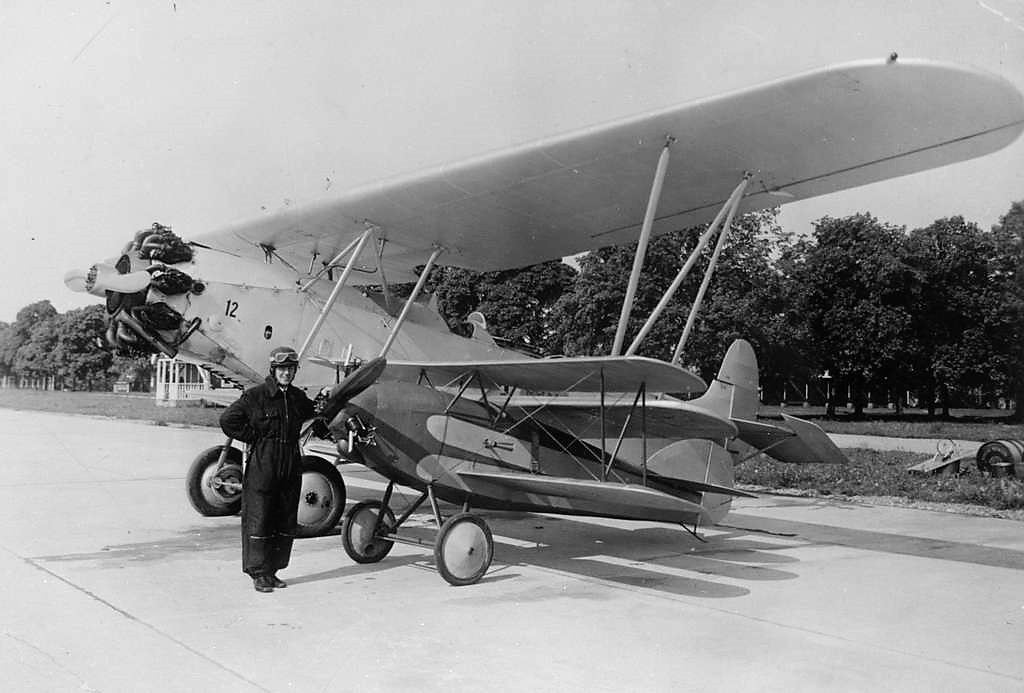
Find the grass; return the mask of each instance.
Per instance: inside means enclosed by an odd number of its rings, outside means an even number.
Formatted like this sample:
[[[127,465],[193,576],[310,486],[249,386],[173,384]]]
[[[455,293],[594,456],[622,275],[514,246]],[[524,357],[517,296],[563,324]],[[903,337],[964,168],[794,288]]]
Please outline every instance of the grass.
[[[219,415],[222,409],[199,406],[179,407],[169,407],[157,406],[153,395],[144,393],[120,394],[101,392],[62,392],[10,389],[0,389],[0,407],[15,409],[104,416],[113,418],[149,421],[157,425],[180,424],[199,426],[217,426]]]
[[[1010,412],[990,409],[953,409],[949,419],[938,418],[929,419],[923,410],[907,410],[898,417],[893,410],[885,409],[865,410],[864,416],[858,419],[853,417],[851,412],[838,408],[836,418],[826,420],[823,407],[802,407],[798,405],[785,407],[773,406],[761,406],[760,418],[781,419],[780,411],[797,417],[811,419],[829,433],[855,434],[907,438],[952,438],[979,442],[1003,438],[1024,439],[1024,422],[1015,422],[1010,419]]]
[[[997,510],[1024,510],[1024,478],[992,478],[981,475],[972,462],[966,465],[966,473],[960,476],[910,475],[906,468],[931,457],[915,453],[854,449],[845,451],[852,463],[848,465],[799,465],[779,463],[760,454],[735,470],[738,484],[777,490],[802,490],[801,495],[859,497],[893,497],[928,503],[977,505]]]
[[[1024,479],[982,477],[971,464],[972,473],[960,477],[916,476],[906,473],[908,467],[930,456],[918,454],[855,449],[846,451],[852,465],[797,465],[778,463],[761,454],[737,468],[737,483],[768,489],[792,489],[805,495],[895,497],[911,501],[979,505],[998,510],[1024,510]],[[149,421],[157,425],[179,424],[216,427],[221,409],[212,407],[157,407],[152,394],[123,394],[92,392],[54,392],[0,388],[0,407],[18,409],[106,416],[114,418]],[[979,441],[1007,438],[1024,439],[1024,425],[1007,423],[990,412],[968,412],[953,420],[925,421],[913,413],[897,420],[892,413],[875,411],[871,419],[853,421],[841,416],[832,420],[817,417],[824,413],[811,408],[788,407],[783,410],[798,416],[812,418],[828,432],[915,438],[952,438]],[[764,407],[763,412],[769,419],[778,417],[779,408]]]

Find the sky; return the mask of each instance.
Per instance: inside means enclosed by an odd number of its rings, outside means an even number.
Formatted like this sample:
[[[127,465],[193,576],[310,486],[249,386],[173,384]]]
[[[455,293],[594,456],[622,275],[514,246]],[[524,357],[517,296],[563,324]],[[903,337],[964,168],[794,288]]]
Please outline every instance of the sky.
[[[117,255],[135,232],[159,220],[186,238],[227,224],[330,196],[348,187],[634,114],[754,85],[826,65],[890,55],[965,63],[1000,74],[1024,91],[1024,0],[857,2],[790,2],[780,0],[727,3],[585,0],[314,1],[276,2],[208,0],[27,2],[6,0],[0,5],[0,230],[6,249],[0,321],[11,322],[20,308],[46,298],[61,312],[98,301],[63,286],[64,271]],[[987,229],[1024,194],[1024,137],[1000,152],[975,160],[782,207],[781,223],[789,230],[806,233],[815,219],[867,211],[886,222],[916,228],[957,213]]]

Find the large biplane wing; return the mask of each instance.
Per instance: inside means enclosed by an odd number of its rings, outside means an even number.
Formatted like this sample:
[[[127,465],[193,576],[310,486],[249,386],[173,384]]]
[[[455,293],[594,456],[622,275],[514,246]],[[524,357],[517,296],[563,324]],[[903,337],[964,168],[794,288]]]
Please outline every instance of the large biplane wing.
[[[1002,77],[966,67],[904,59],[857,62],[829,67],[747,89],[610,122],[349,190],[341,195],[236,224],[193,238],[200,244],[258,259],[273,253],[296,268],[332,257],[368,228],[375,232],[374,252],[361,257],[362,271],[382,270],[387,281],[408,281],[436,248],[445,250],[440,263],[483,270],[519,267],[637,238],[659,153],[669,137],[674,142],[653,233],[687,228],[711,220],[746,171],[753,175],[739,209],[741,213],[842,190],[987,154],[1011,143],[1024,129],[1024,98]],[[364,283],[381,283],[374,272]]]

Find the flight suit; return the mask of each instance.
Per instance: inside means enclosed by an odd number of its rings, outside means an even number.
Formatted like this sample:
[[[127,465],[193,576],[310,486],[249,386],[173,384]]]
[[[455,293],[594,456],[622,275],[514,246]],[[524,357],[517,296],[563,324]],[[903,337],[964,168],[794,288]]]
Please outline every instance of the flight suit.
[[[242,503],[242,553],[243,571],[251,576],[271,575],[288,566],[297,523],[297,513],[301,484],[301,453],[298,442],[302,423],[314,415],[314,404],[302,391],[291,385],[283,390],[271,375],[263,384],[249,389],[220,416],[220,426],[226,435],[250,445],[243,480]]]

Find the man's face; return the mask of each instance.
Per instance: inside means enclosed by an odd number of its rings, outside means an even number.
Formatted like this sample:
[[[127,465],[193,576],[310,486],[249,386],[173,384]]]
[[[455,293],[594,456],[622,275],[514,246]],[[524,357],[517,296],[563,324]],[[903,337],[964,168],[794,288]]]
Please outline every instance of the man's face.
[[[298,367],[293,365],[291,366],[275,366],[273,371],[276,382],[283,387],[290,385],[294,378]]]

